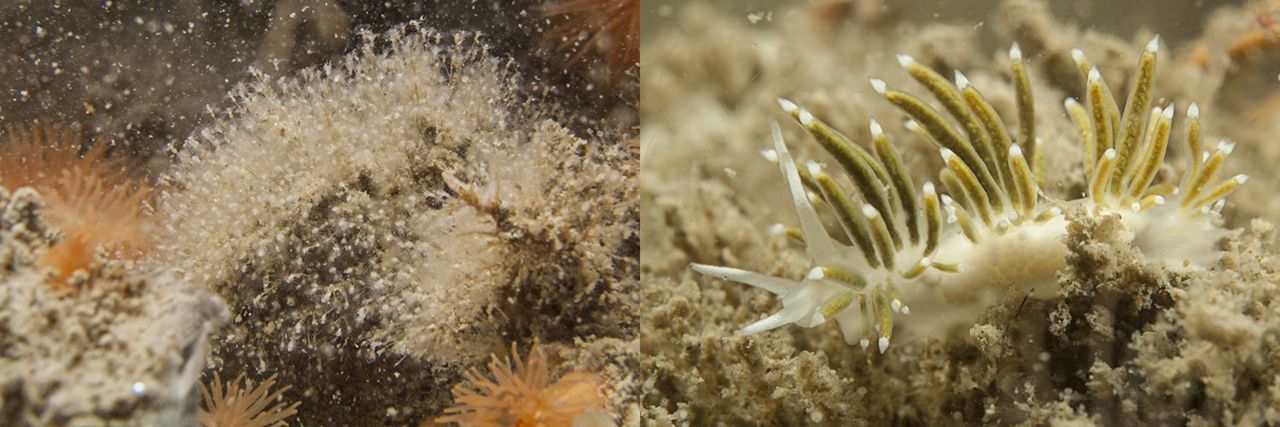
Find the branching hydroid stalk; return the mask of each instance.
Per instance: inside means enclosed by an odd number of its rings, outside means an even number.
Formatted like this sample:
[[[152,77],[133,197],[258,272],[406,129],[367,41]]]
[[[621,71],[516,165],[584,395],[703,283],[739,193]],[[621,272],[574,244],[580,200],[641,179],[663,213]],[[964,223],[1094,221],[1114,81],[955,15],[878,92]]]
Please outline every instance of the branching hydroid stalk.
[[[762,153],[780,167],[801,227],[775,226],[774,230],[803,242],[815,266],[798,281],[734,268],[696,264],[691,267],[700,273],[765,289],[779,296],[784,308],[742,329],[744,334],[766,331],[789,323],[811,328],[834,318],[848,343],[868,347],[873,340],[881,353],[902,336],[937,336],[957,325],[971,324],[985,309],[1013,291],[1042,299],[1057,295],[1057,272],[1065,265],[1066,221],[1059,206],[1078,204],[1092,215],[1118,215],[1143,253],[1174,268],[1202,268],[1219,256],[1212,245],[1224,231],[1215,224],[1224,198],[1248,179],[1243,174],[1212,183],[1234,145],[1223,142],[1213,154],[1202,153],[1198,105],[1189,105],[1186,142],[1193,155],[1185,179],[1178,183],[1155,183],[1173,130],[1174,104],[1150,108],[1159,37],[1144,49],[1125,108],[1121,112],[1098,71],[1078,49],[1071,52],[1087,88],[1084,102],[1069,98],[1062,103],[1081,140],[1088,195],[1073,201],[1047,200],[1039,189],[1043,178],[1028,72],[1017,44],[1009,50],[1018,117],[1016,137],[988,101],[961,72],[956,72],[954,84],[903,54],[897,61],[914,80],[932,94],[959,126],[958,130],[924,100],[872,78],[871,87],[911,118],[905,126],[937,146],[945,165],[937,177],[948,194],[939,194],[931,181],[917,188],[879,122],[870,118],[870,152],[790,100],[780,99],[778,104],[831,154],[857,191],[845,191],[842,181],[811,160],[800,167],[788,151],[777,123],[772,126],[773,149]],[[819,217],[819,210],[831,210],[839,227],[830,230]],[[909,325],[896,327],[893,320],[914,313]]]

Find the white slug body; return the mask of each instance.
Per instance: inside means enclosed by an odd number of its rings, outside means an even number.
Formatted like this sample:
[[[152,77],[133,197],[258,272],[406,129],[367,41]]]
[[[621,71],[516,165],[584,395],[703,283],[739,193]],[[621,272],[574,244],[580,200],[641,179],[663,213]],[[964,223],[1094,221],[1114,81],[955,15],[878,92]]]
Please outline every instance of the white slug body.
[[[779,105],[824,146],[849,176],[861,204],[816,162],[799,166],[788,151],[777,124],[772,125],[773,150],[765,150],[766,158],[779,166],[788,187],[800,227],[775,226],[777,230],[803,241],[814,267],[800,280],[770,276],[736,268],[693,264],[692,269],[704,275],[751,285],[777,294],[784,308],[742,329],[743,334],[759,333],[789,324],[813,327],[835,319],[847,343],[886,351],[890,343],[913,338],[941,337],[958,327],[970,326],[992,305],[1013,294],[1046,300],[1058,295],[1057,273],[1065,266],[1067,222],[1058,206],[1079,205],[1091,215],[1118,215],[1127,235],[1123,236],[1149,258],[1176,268],[1205,268],[1220,256],[1214,244],[1226,232],[1216,225],[1223,198],[1248,179],[1241,174],[1209,186],[1233,145],[1223,142],[1214,153],[1195,156],[1182,183],[1152,185],[1167,148],[1174,109],[1173,105],[1148,110],[1156,51],[1149,48],[1143,53],[1123,117],[1098,76],[1087,73],[1088,99],[1064,104],[1084,140],[1090,194],[1079,201],[1051,201],[1044,198],[1037,184],[1040,173],[1033,124],[1023,124],[1017,137],[1008,134],[994,110],[961,73],[957,73],[958,88],[905,55],[899,57],[900,64],[938,99],[964,131],[959,132],[926,103],[871,78],[873,89],[911,116],[915,129],[939,146],[945,165],[939,177],[948,194],[939,194],[932,182],[917,190],[877,121],[871,119],[872,150],[862,149],[790,100],[779,100]],[[1030,117],[1031,94],[1017,46],[1010,50],[1020,117]],[[1188,112],[1187,141],[1194,153],[1200,151],[1199,108],[1193,103]],[[1082,70],[1089,69],[1082,52],[1072,51]],[[817,209],[832,211],[825,223]],[[831,236],[843,233],[849,245]]]

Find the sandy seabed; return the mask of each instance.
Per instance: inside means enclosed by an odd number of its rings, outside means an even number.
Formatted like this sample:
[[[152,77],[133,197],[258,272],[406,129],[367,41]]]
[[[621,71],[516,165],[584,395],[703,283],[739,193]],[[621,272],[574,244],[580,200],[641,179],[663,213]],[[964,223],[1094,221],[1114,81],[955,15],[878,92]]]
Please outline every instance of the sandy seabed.
[[[892,87],[923,92],[899,67],[894,55],[904,53],[947,76],[961,69],[1005,118],[1016,117],[1006,49],[1010,41],[1019,43],[1031,67],[1038,135],[1042,137],[1046,197],[1076,199],[1085,190],[1077,134],[1063,110],[1062,99],[1079,94],[1083,84],[1068,49],[1081,48],[1117,93],[1125,94],[1141,49],[1155,32],[1141,29],[1130,39],[1062,23],[1042,1],[1003,2],[983,23],[917,24],[883,19],[818,20],[814,6],[772,11],[770,26],[754,25],[741,14],[718,12],[702,5],[673,9],[668,28],[645,40],[642,56],[641,276],[643,299],[641,334],[644,416],[653,425],[795,425],[947,425],[962,424],[1091,425],[1259,425],[1280,423],[1280,269],[1275,256],[1276,174],[1269,165],[1280,159],[1267,98],[1275,86],[1265,46],[1249,58],[1234,58],[1224,46],[1256,24],[1249,12],[1228,6],[1204,15],[1203,33],[1165,36],[1155,83],[1156,105],[1198,103],[1209,144],[1226,137],[1238,144],[1225,173],[1250,173],[1251,181],[1227,201],[1223,227],[1233,230],[1215,244],[1222,256],[1206,268],[1176,271],[1149,260],[1123,236],[1118,219],[1067,209],[1066,266],[1058,273],[1059,294],[1043,301],[1007,294],[974,324],[944,332],[944,338],[897,343],[884,355],[845,344],[835,324],[806,329],[791,325],[747,337],[734,331],[781,307],[768,292],[697,275],[688,264],[727,265],[797,279],[811,267],[802,246],[767,231],[774,222],[795,225],[795,216],[777,168],[758,154],[769,147],[769,122],[781,122],[787,143],[798,159],[827,159],[817,145],[776,106],[778,96],[792,99],[856,141],[868,141],[868,118],[877,117],[900,150],[918,184],[940,168],[936,148],[902,128],[903,115],[869,88],[867,77],[881,78]],[[1157,180],[1179,176],[1188,154],[1180,135],[1186,125],[1176,122],[1166,165]],[[903,323],[931,314],[914,310]]]

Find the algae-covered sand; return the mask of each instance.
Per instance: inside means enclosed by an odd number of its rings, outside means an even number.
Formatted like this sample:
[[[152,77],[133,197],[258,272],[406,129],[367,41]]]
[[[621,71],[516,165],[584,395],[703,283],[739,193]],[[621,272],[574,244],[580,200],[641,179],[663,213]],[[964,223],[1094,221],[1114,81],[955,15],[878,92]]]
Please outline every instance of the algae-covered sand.
[[[1276,182],[1275,115],[1267,100],[1276,89],[1273,44],[1261,43],[1240,54],[1236,44],[1258,28],[1259,8],[1178,3],[1177,12],[1092,4],[1094,16],[1134,14],[1144,26],[1098,25],[1035,1],[1007,1],[976,12],[979,18],[968,22],[914,4],[898,11],[888,2],[824,2],[796,7],[668,6],[656,12],[664,27],[647,33],[643,50],[641,207],[642,338],[645,418],[655,425],[751,424],[906,425],[993,424],[1123,424],[1258,425],[1280,423],[1280,288],[1273,221],[1280,219],[1271,190]],[[792,99],[856,141],[867,142],[870,116],[881,121],[918,183],[933,177],[941,164],[935,147],[902,127],[904,116],[868,86],[870,76],[910,91],[921,91],[894,59],[901,52],[947,76],[962,70],[1011,126],[1017,116],[1006,51],[1016,41],[1030,64],[1037,132],[1044,157],[1045,197],[1070,200],[1085,192],[1078,135],[1063,109],[1063,98],[1079,97],[1084,83],[1069,51],[1079,47],[1117,93],[1126,94],[1141,50],[1157,31],[1162,35],[1155,86],[1156,105],[1198,103],[1207,142],[1227,138],[1238,143],[1225,174],[1248,173],[1251,180],[1227,201],[1223,226],[1235,230],[1213,244],[1223,252],[1204,269],[1174,269],[1147,259],[1127,238],[1118,219],[1067,208],[1066,265],[1058,274],[1058,295],[1042,300],[1011,293],[989,308],[975,324],[943,332],[944,338],[896,343],[883,354],[846,344],[834,324],[805,329],[792,325],[745,337],[734,332],[781,307],[768,292],[692,273],[689,263],[724,265],[788,277],[803,277],[810,265],[802,245],[768,231],[774,223],[797,224],[779,169],[759,154],[770,147],[769,122],[780,122],[789,148],[801,159],[827,159],[816,143],[777,106],[777,97]],[[1179,176],[1189,152],[1175,135],[1159,180]],[[918,321],[931,313],[914,310],[900,322]]]

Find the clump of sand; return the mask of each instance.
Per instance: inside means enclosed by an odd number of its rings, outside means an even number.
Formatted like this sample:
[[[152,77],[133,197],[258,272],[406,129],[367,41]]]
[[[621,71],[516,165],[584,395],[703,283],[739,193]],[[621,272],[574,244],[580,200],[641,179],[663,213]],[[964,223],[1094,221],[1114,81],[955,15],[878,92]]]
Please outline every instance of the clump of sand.
[[[207,335],[229,317],[223,302],[204,287],[180,280],[165,271],[149,271],[123,262],[97,259],[88,271],[78,272],[69,279],[69,289],[59,289],[49,285],[50,273],[41,267],[38,260],[62,234],[44,222],[41,197],[28,187],[10,193],[0,187],[0,425],[98,425],[111,424],[174,425],[195,422],[190,417],[194,412],[193,392],[208,353]]]
[[[917,181],[933,180],[940,165],[936,149],[901,127],[902,114],[874,93],[865,81],[870,76],[911,92],[924,93],[898,66],[893,56],[903,52],[949,76],[953,68],[963,71],[1011,125],[1017,125],[1005,51],[1009,38],[1018,41],[1031,62],[1038,134],[1044,139],[1046,191],[1053,198],[1073,200],[1083,191],[1079,144],[1060,103],[1079,90],[1060,56],[1079,46],[1098,67],[1114,90],[1124,94],[1139,50],[1152,35],[1141,31],[1130,41],[1057,23],[1042,2],[1008,1],[991,24],[1004,46],[984,46],[972,24],[898,25],[876,30],[850,26],[828,32],[801,14],[776,13],[777,31],[752,28],[738,16],[723,16],[696,5],[680,11],[677,26],[643,46],[642,115],[644,166],[641,172],[642,239],[644,415],[656,425],[725,423],[784,424],[1042,424],[1074,422],[1112,424],[1256,424],[1280,422],[1280,310],[1272,227],[1265,222],[1228,222],[1228,226],[1249,225],[1218,243],[1223,259],[1202,269],[1175,272],[1148,260],[1120,235],[1118,220],[1069,210],[1068,267],[1059,274],[1059,297],[1041,301],[1008,294],[974,325],[942,339],[898,345],[881,356],[844,344],[835,325],[809,329],[789,327],[751,336],[737,336],[734,331],[778,307],[774,297],[739,284],[707,279],[687,270],[690,262],[741,267],[785,277],[802,277],[810,265],[802,249],[766,232],[771,223],[795,224],[778,169],[760,157],[771,121],[782,122],[786,141],[799,158],[829,159],[773,102],[777,97],[791,98],[856,141],[868,141],[867,123],[872,116],[885,126]],[[1180,112],[1193,100],[1207,113],[1232,100],[1213,96],[1225,70],[1180,65],[1163,43],[1156,95],[1178,103]],[[1229,135],[1238,141],[1237,154],[1264,144],[1255,134],[1238,130],[1239,116],[1202,114],[1208,137]],[[1257,215],[1264,203],[1232,197],[1227,219]],[[1180,168],[1186,155],[1180,136],[1171,143],[1170,164]],[[1268,174],[1234,158],[1226,173]],[[914,311],[904,321],[930,314]]]
[[[234,92],[232,109],[186,141],[162,203],[171,213],[161,263],[177,265],[189,280],[207,285],[226,298],[234,315],[230,327],[217,335],[212,365],[225,372],[248,371],[257,376],[275,375],[302,396],[298,420],[308,424],[416,423],[435,415],[452,400],[450,389],[466,367],[481,365],[491,352],[503,354],[513,340],[525,348],[535,337],[552,347],[561,342],[583,354],[565,354],[571,368],[603,372],[610,385],[611,413],[633,412],[638,386],[627,372],[637,353],[638,225],[634,159],[621,144],[580,139],[549,118],[554,107],[521,96],[511,62],[491,56],[479,35],[435,33],[410,23],[383,35],[363,34],[362,48],[336,65],[302,71],[298,78],[260,79]]]

